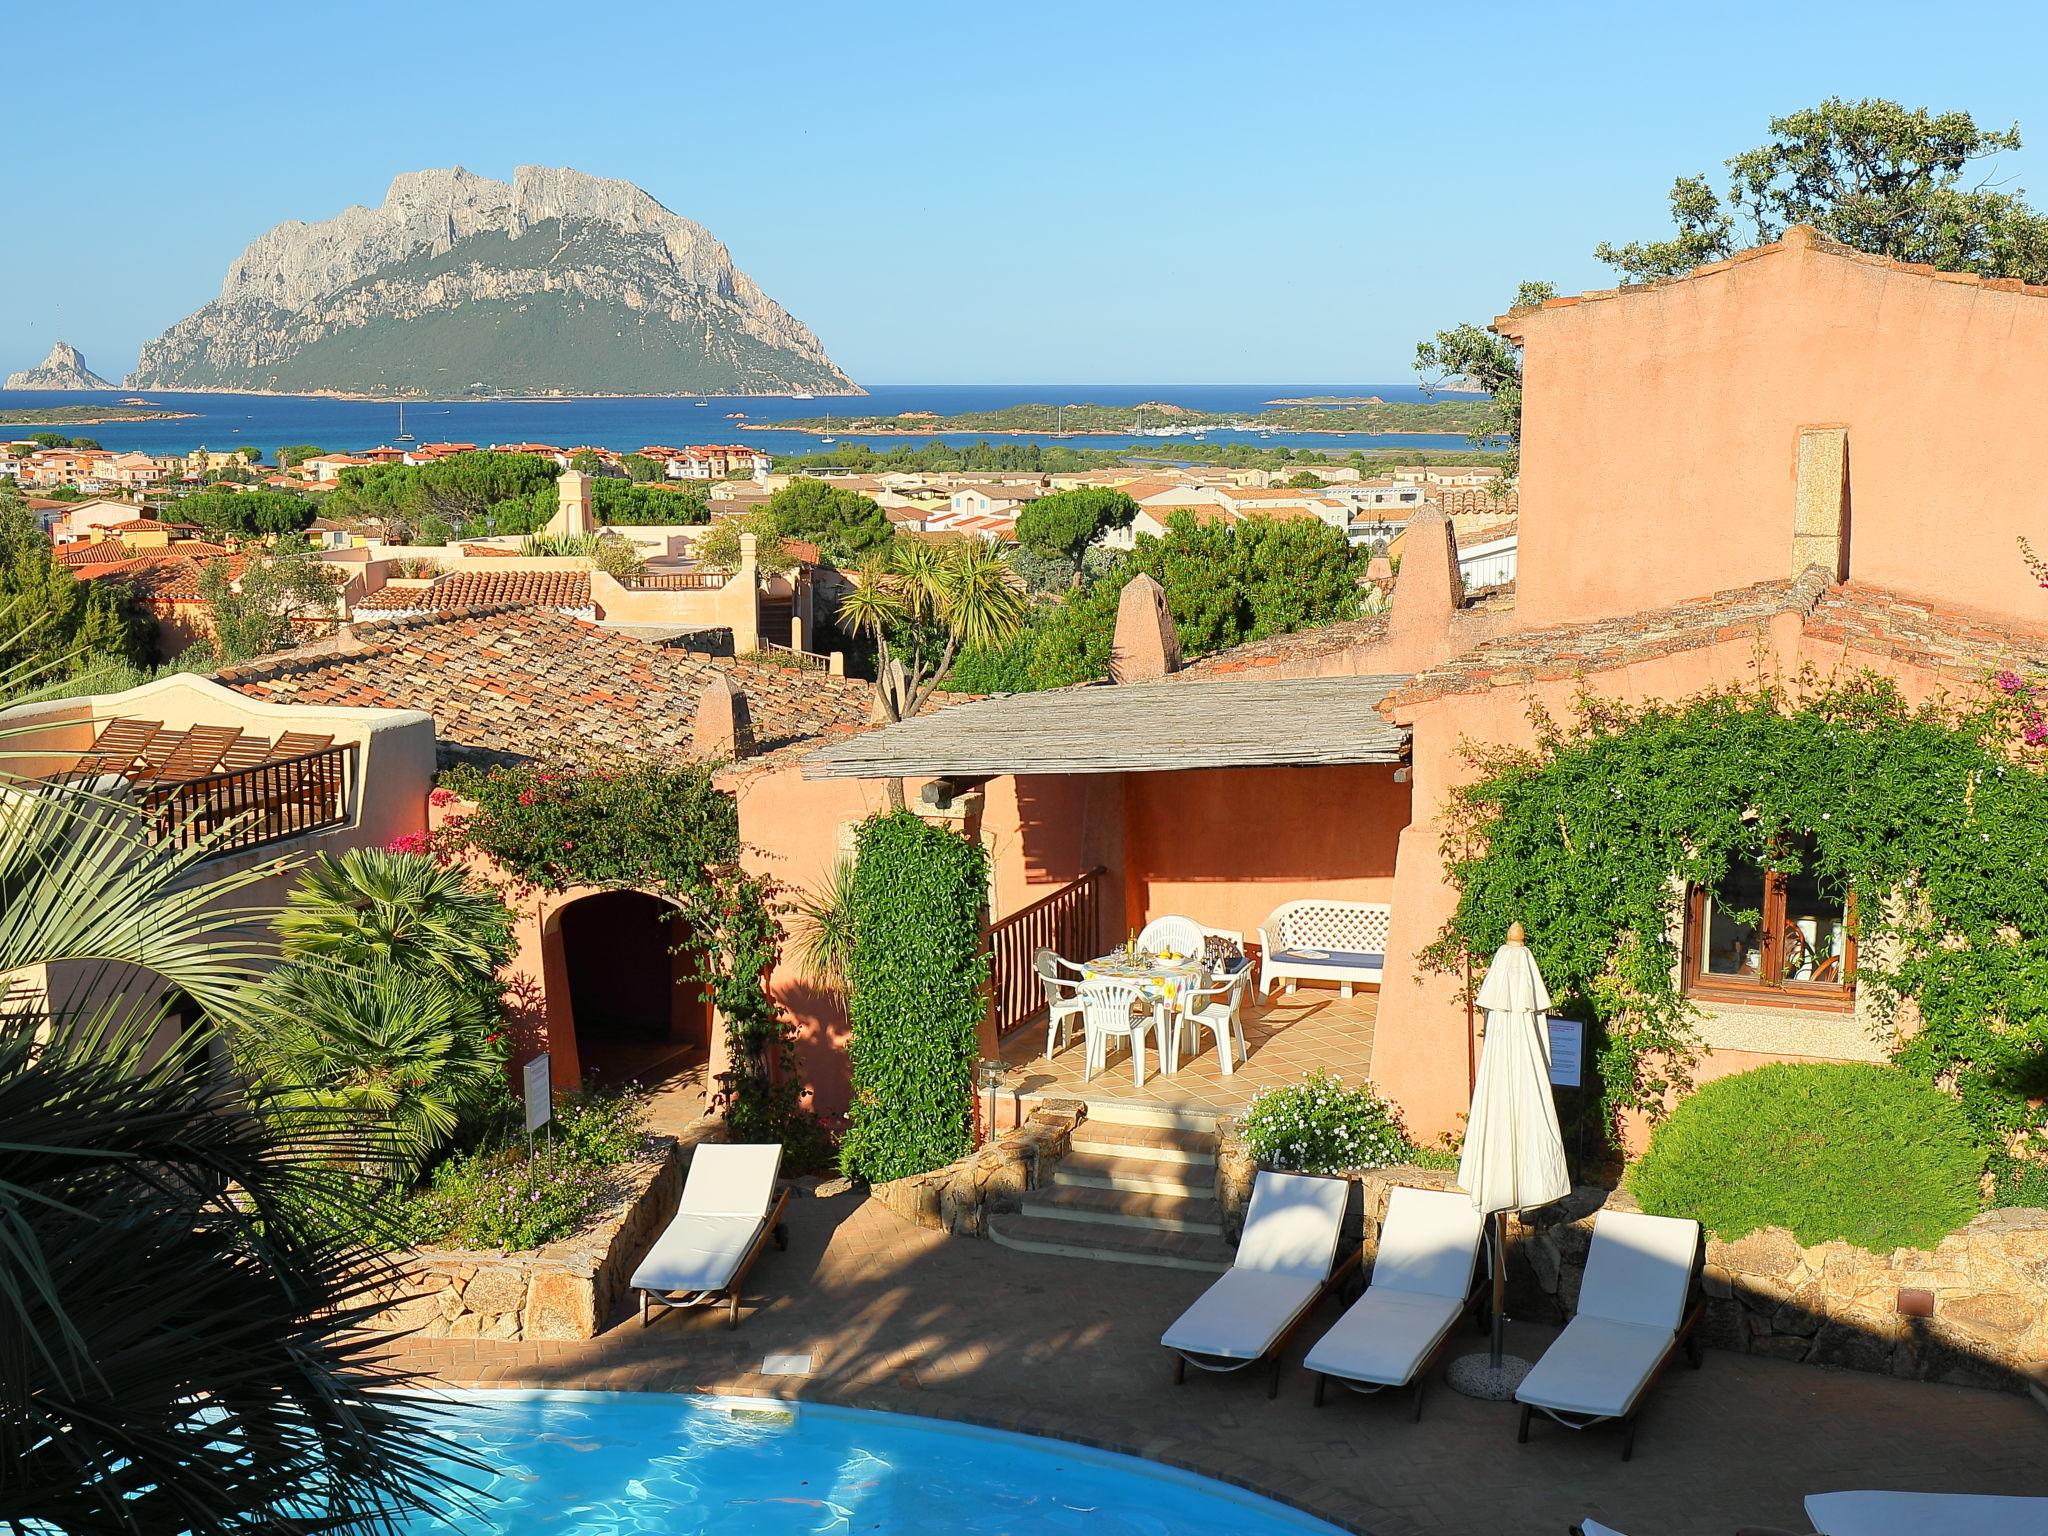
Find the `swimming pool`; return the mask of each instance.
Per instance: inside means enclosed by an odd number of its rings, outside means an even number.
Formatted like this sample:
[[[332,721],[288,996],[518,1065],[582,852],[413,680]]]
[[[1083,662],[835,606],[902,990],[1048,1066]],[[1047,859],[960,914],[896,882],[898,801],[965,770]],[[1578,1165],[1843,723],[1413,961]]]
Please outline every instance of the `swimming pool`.
[[[495,1469],[482,1515],[452,1524],[424,1519],[414,1533],[503,1531],[515,1536],[773,1536],[871,1532],[998,1536],[1072,1533],[1099,1536],[1331,1536],[1336,1528],[1237,1489],[1147,1462],[1045,1440],[903,1416],[819,1406],[648,1393],[478,1391],[453,1395],[457,1407],[443,1432],[477,1452]]]

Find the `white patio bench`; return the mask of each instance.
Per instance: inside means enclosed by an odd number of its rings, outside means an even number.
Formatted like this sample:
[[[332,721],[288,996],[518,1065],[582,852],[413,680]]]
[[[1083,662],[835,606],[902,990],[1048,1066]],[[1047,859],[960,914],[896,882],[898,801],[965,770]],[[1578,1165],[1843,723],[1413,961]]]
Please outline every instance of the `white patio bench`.
[[[1344,998],[1352,997],[1354,983],[1379,984],[1382,979],[1391,908],[1389,904],[1313,899],[1283,903],[1258,931],[1261,954],[1259,991],[1262,998],[1283,981],[1291,994],[1300,980],[1336,981]]]

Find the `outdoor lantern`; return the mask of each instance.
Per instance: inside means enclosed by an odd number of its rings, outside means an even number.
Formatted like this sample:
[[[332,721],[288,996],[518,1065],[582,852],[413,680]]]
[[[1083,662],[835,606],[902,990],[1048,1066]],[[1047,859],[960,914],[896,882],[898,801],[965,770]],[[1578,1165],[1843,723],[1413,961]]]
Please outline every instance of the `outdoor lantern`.
[[[998,1059],[983,1059],[978,1063],[979,1083],[987,1098],[987,1111],[984,1123],[984,1142],[992,1141],[996,1133],[995,1121],[998,1091],[1005,1065]]]

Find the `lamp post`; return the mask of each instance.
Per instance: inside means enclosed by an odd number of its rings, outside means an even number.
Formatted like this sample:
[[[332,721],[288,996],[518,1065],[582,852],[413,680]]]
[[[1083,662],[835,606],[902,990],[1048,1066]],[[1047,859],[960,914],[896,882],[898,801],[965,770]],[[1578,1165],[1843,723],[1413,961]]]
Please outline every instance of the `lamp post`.
[[[978,1079],[980,1087],[986,1095],[987,1108],[984,1120],[984,1144],[992,1142],[996,1134],[995,1123],[998,1093],[1005,1064],[996,1059],[982,1059],[978,1064]]]

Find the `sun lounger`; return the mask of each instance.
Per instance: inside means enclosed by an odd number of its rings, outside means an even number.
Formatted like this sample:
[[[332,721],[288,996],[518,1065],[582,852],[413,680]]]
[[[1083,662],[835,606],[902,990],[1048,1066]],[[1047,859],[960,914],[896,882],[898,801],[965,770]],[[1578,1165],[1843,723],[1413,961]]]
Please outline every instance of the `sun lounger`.
[[[122,717],[106,721],[89,748],[79,757],[72,770],[73,776],[82,781],[94,780],[109,774],[125,774],[162,729],[160,723]]]
[[[1262,1171],[1256,1177],[1242,1237],[1232,1265],[1163,1334],[1161,1344],[1176,1355],[1175,1380],[1182,1383],[1189,1363],[1204,1371],[1227,1372],[1270,1361],[1272,1368],[1268,1397],[1277,1395],[1281,1350],[1288,1337],[1334,1282],[1358,1263],[1358,1253],[1335,1267],[1336,1253],[1351,1190],[1348,1180]]]
[[[1806,1514],[1820,1536],[1987,1536],[2048,1536],[2048,1498],[2034,1497],[1879,1491],[1847,1491],[1809,1495],[1805,1501]]]
[[[1419,1419],[1429,1372],[1451,1339],[1454,1324],[1478,1305],[1483,1293],[1475,1280],[1485,1221],[1464,1193],[1397,1188],[1391,1192],[1368,1288],[1309,1352],[1304,1365],[1318,1376],[1314,1401],[1320,1407],[1331,1379],[1363,1394],[1415,1384],[1413,1415]]]
[[[1682,1344],[1696,1369],[1701,1360],[1692,1334],[1701,1313],[1692,1285],[1701,1232],[1696,1221],[1604,1210],[1597,1215],[1576,1314],[1521,1385],[1516,1398],[1523,1406],[1517,1440],[1526,1442],[1533,1412],[1540,1411],[1574,1430],[1615,1419],[1624,1422],[1623,1460],[1630,1459],[1639,1402]]]
[[[726,1304],[729,1308],[728,1326],[735,1326],[745,1277],[771,1234],[779,1248],[787,1245],[781,1217],[788,1193],[775,1189],[782,1153],[781,1145],[734,1145],[706,1143],[695,1148],[676,1218],[671,1221],[633,1275],[629,1284],[640,1293],[640,1319],[645,1327],[654,1307],[685,1308]]]

